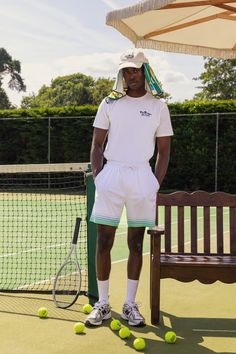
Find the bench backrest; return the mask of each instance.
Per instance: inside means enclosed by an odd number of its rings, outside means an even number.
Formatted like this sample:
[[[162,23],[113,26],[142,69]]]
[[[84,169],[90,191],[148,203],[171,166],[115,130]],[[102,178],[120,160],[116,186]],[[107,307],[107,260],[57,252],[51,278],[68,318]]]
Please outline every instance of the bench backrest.
[[[165,211],[164,214],[165,241],[164,250],[165,253],[182,253],[186,252],[186,243],[190,244],[187,253],[196,254],[202,253],[207,254],[212,254],[211,248],[212,238],[215,238],[215,253],[220,254],[229,253],[236,254],[236,195],[220,192],[210,193],[203,191],[197,191],[192,193],[182,192],[176,192],[169,194],[163,194],[159,193],[157,199],[157,220],[160,225],[160,215],[158,206],[164,206]],[[177,206],[177,235],[177,241],[174,239],[172,231],[173,227],[172,222],[172,208]],[[186,234],[185,219],[186,207],[190,213],[190,224],[189,229],[190,233],[190,237],[188,240]],[[212,206],[216,209],[214,232],[211,230],[213,227],[210,214]],[[197,211],[198,207],[203,208],[201,219],[203,224],[200,232]],[[224,221],[225,217],[223,214],[228,214],[227,230],[224,229]],[[226,236],[229,244],[228,250],[224,250]],[[202,248],[199,252],[199,239],[202,239]],[[173,250],[173,244],[175,244],[175,248]]]

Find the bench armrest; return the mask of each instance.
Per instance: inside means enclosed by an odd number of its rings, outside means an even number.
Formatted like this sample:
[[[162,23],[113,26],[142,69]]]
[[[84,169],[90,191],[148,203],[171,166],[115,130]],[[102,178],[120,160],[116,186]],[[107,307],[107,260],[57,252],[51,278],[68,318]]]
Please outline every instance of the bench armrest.
[[[149,230],[146,232],[152,236],[160,236],[165,233],[165,231],[163,227],[159,226],[155,226],[155,227],[149,229]]]

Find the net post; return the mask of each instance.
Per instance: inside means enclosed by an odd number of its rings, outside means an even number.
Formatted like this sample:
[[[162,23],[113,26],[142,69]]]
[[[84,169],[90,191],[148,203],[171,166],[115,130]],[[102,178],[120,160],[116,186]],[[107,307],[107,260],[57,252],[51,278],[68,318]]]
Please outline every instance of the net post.
[[[90,222],[90,217],[92,210],[94,202],[95,192],[95,187],[92,174],[91,172],[86,173],[87,205],[87,243],[88,265],[88,295],[90,304],[94,304],[94,303],[98,298],[97,280],[96,273],[96,267],[95,263],[96,253],[96,246],[97,236],[96,225],[92,222]]]

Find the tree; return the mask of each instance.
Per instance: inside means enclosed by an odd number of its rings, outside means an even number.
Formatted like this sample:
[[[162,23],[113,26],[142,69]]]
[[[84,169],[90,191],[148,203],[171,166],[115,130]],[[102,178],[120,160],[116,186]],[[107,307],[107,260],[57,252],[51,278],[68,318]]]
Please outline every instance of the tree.
[[[107,96],[107,95],[111,93],[114,84],[114,80],[103,78],[99,78],[95,81],[94,86],[94,88],[91,93],[92,95],[92,100],[94,105],[99,105],[103,98]]]
[[[0,109],[6,109],[11,108],[11,104],[5,91],[1,86],[1,81],[0,83]]]
[[[19,61],[17,60],[13,60],[12,58],[4,48],[0,48],[0,108],[2,109],[6,109],[11,108],[11,104],[5,91],[2,87],[2,81],[4,77],[10,77],[8,83],[8,87],[19,92],[21,91],[25,91],[26,87],[24,84],[23,80],[20,75],[21,69],[21,65]]]
[[[203,90],[194,96],[194,99],[211,99],[215,100],[234,99],[236,98],[236,59],[228,60],[214,58],[210,58],[204,57],[205,62],[204,65],[205,70],[198,78],[194,78],[194,80],[201,80],[203,85],[198,87]]]
[[[39,91],[37,95],[32,94],[23,98],[21,104],[23,108],[51,107],[70,106],[79,106],[83,105],[88,104],[96,105],[100,103],[102,99],[108,95],[111,91],[114,83],[114,81],[110,79],[100,78],[96,80],[89,76],[79,73],[75,74],[59,77],[58,77],[52,81],[50,86],[43,85]]]

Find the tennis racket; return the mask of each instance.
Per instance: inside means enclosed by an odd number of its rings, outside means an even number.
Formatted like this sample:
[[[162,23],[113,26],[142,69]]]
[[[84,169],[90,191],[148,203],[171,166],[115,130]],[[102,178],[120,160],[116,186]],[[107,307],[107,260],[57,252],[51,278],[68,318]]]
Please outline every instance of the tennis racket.
[[[71,248],[64,262],[60,268],[55,278],[53,286],[53,300],[56,306],[60,308],[67,308],[73,305],[76,301],[80,293],[81,285],[81,271],[77,256],[76,249],[79,232],[81,220],[81,218],[77,217],[76,221]]]

